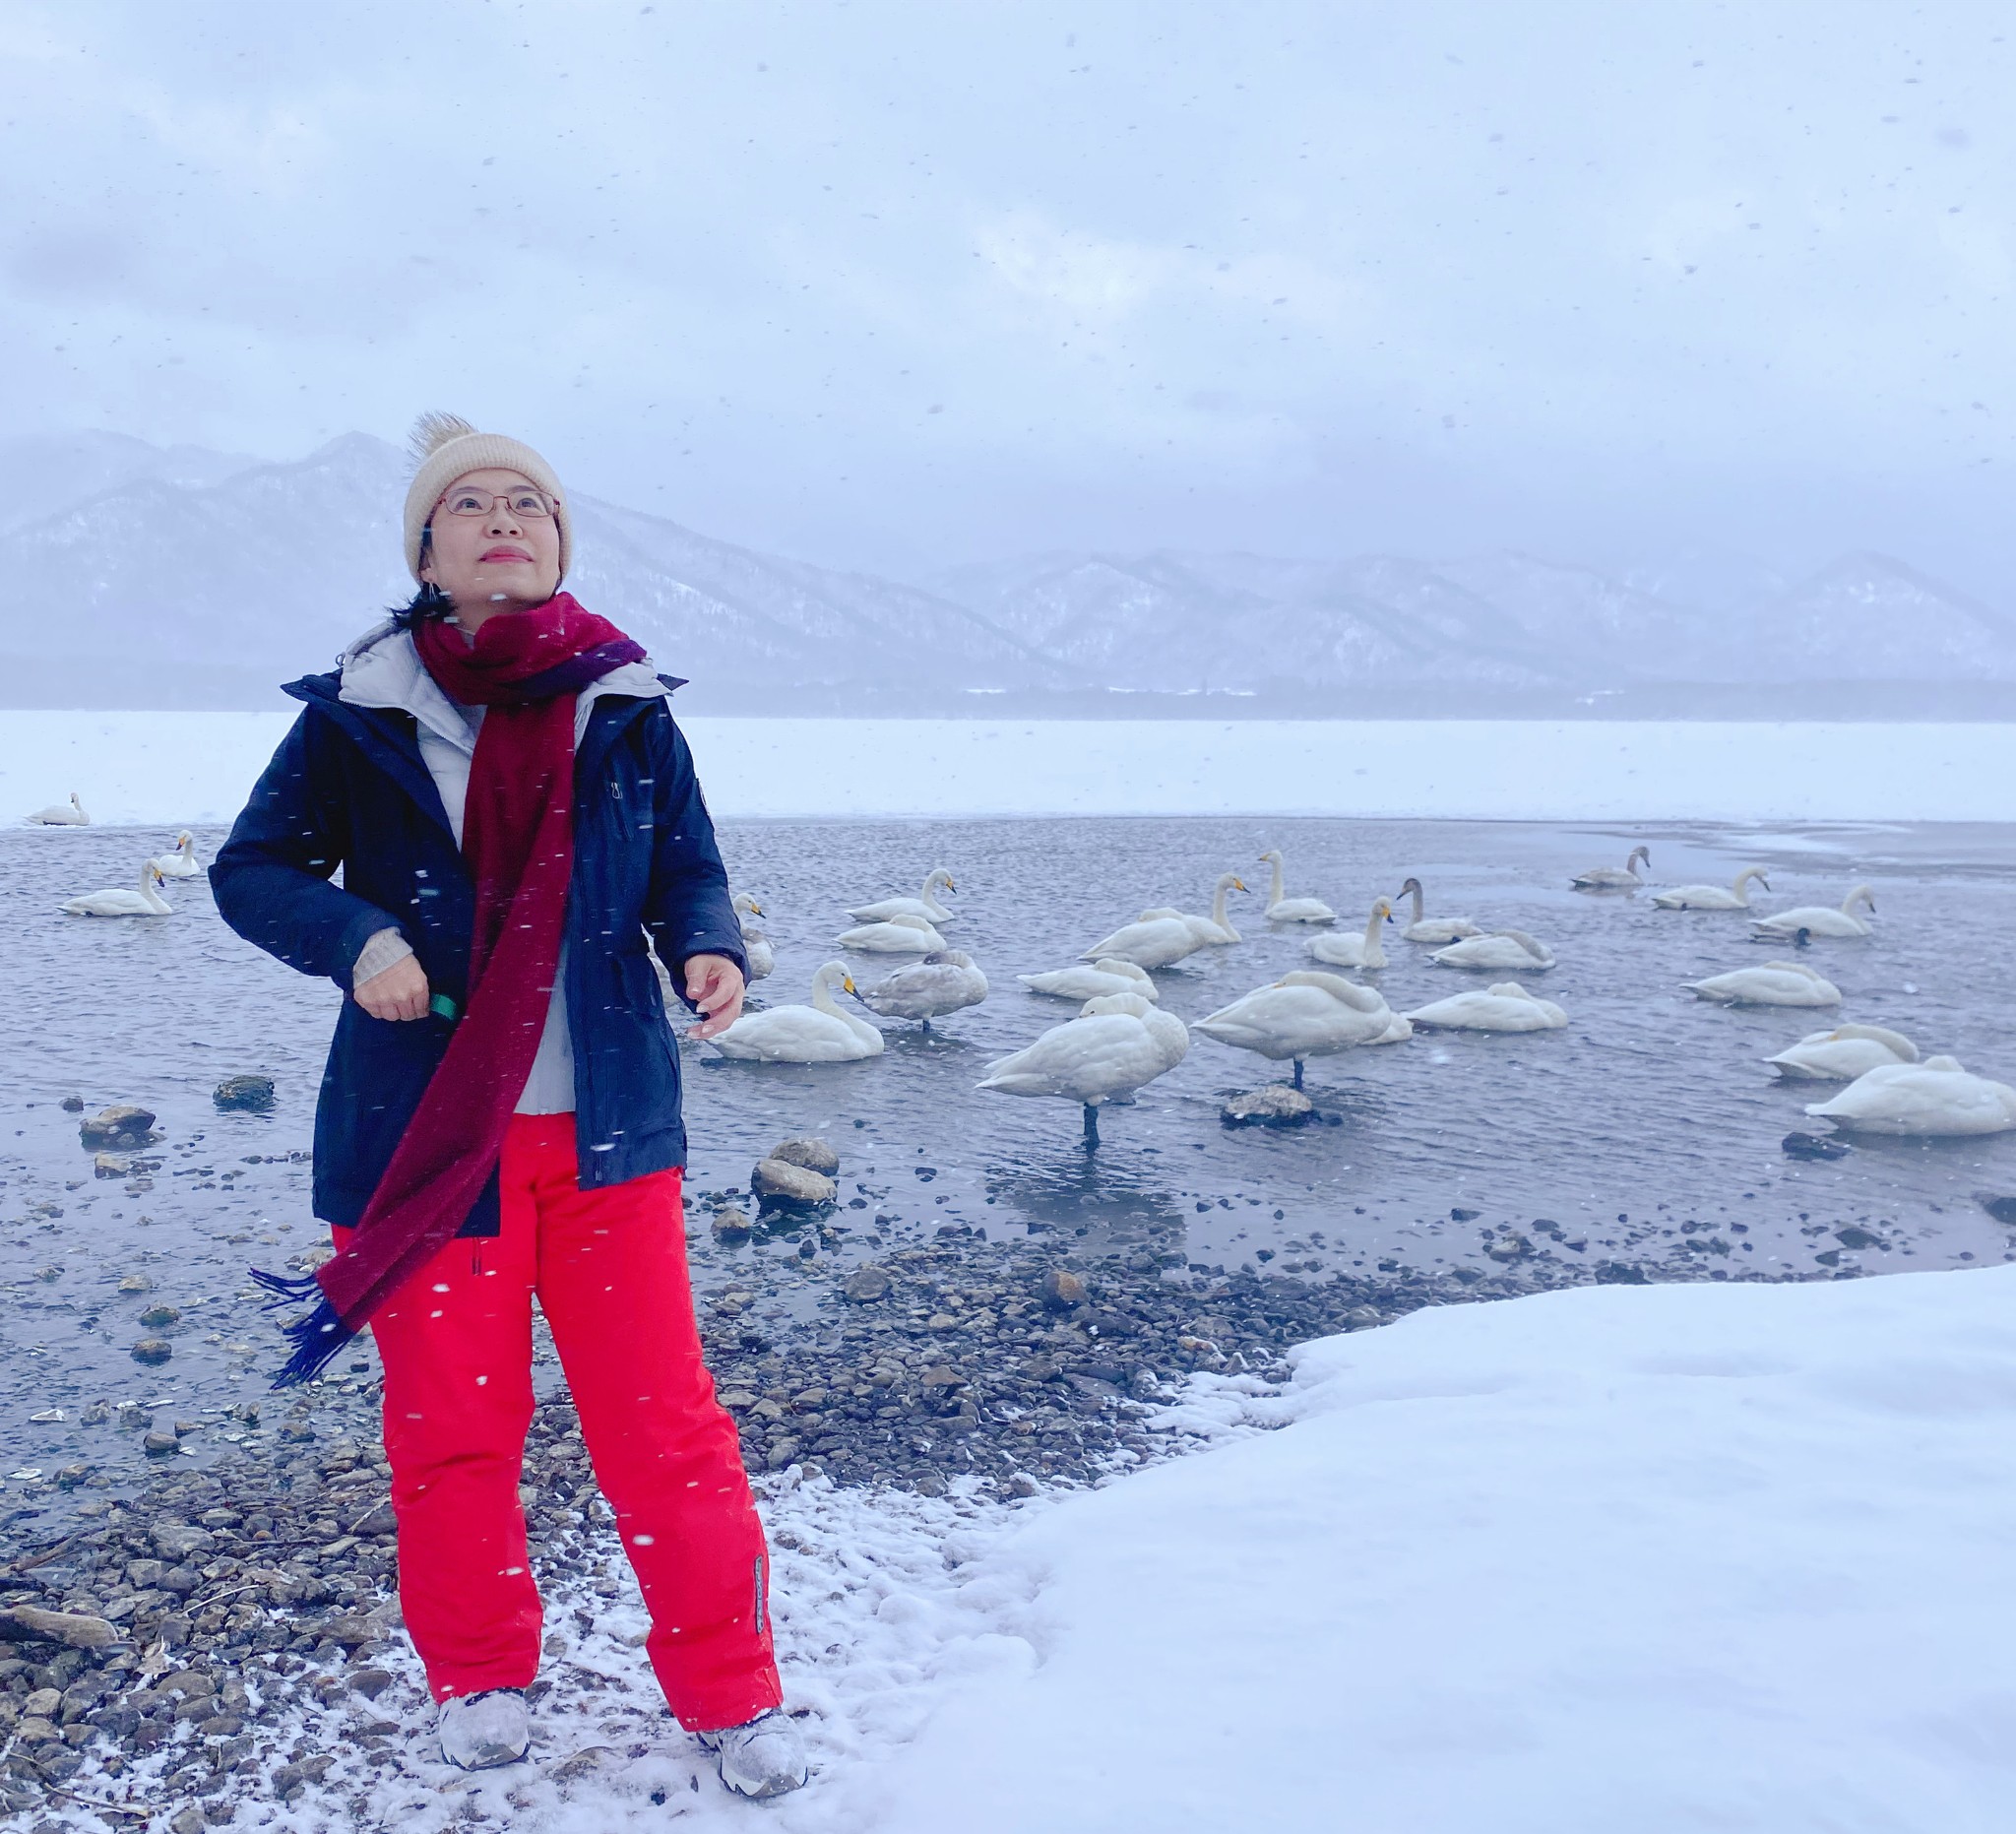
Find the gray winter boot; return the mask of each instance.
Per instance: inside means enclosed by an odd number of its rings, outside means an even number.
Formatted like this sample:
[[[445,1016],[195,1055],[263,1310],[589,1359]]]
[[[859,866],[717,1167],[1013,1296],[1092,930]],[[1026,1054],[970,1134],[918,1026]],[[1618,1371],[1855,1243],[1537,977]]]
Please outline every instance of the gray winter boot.
[[[807,1782],[808,1763],[802,1736],[794,1722],[781,1708],[768,1710],[743,1725],[696,1735],[704,1746],[717,1754],[722,1782],[731,1791],[759,1801],[794,1791]]]
[[[516,1688],[497,1688],[448,1700],[439,1710],[439,1739],[444,1760],[470,1771],[514,1762],[525,1756],[530,1740],[529,1714],[524,1690]]]

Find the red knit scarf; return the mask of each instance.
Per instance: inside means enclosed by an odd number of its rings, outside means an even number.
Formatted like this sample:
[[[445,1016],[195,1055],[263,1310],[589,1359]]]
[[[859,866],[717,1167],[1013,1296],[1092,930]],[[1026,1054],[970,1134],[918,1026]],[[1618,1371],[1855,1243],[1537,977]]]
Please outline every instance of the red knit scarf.
[[[562,594],[540,606],[490,616],[470,645],[458,627],[434,618],[414,627],[414,644],[431,676],[454,701],[486,709],[472,762],[461,843],[476,893],[466,1009],[348,1243],[313,1277],[321,1296],[312,1314],[287,1327],[298,1348],[276,1386],[306,1380],[341,1350],[370,1316],[463,1227],[498,1161],[503,1137],[539,1046],[558,965],[573,857],[572,806],[576,695],[596,680],[646,653],[614,626]],[[261,1275],[261,1282],[286,1298],[312,1296],[309,1284]]]

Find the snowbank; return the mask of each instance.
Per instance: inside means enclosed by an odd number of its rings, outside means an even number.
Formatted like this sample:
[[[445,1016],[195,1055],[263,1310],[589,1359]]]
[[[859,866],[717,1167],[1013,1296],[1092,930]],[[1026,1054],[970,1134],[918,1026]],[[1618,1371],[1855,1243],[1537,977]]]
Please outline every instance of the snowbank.
[[[2009,1828],[2016,1772],[2016,1668],[2008,1601],[2016,1565],[2016,1269],[1808,1286],[1595,1289],[1420,1314],[1386,1329],[1307,1346],[1291,1396],[1248,1406],[1294,1423],[1145,1472],[1053,1509],[977,1562],[967,1583],[1020,1599],[1038,1662],[963,1688],[887,1772],[873,1823],[887,1834],[1057,1834],[1259,1828],[1367,1834],[1656,1834],[1702,1829],[1985,1834]]]
[[[1448,722],[1127,722],[707,719],[686,722],[715,812],[726,816],[942,816],[1251,813],[1571,820],[1969,821],[2008,819],[2016,771],[2016,725]],[[80,713],[0,711],[0,809],[13,815],[59,800],[75,788],[98,821],[163,824],[229,820],[286,726],[287,715],[244,713]]]

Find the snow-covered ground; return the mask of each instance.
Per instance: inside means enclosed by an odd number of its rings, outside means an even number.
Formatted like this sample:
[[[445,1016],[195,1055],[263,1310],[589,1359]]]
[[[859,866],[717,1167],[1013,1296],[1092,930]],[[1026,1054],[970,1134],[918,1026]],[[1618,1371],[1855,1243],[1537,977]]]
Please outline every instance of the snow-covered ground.
[[[935,816],[1256,813],[1560,820],[2007,820],[2016,774],[2016,725],[1540,722],[1190,722],[702,719],[686,722],[715,812],[726,816]],[[0,711],[0,812],[25,814],[78,791],[97,821],[166,824],[230,820],[287,724],[285,714],[13,711]]]
[[[2016,1787],[2016,1269],[1805,1285],[1598,1288],[1418,1313],[1394,1326],[1304,1346],[1285,1393],[1245,1379],[1199,1378],[1161,1425],[1220,1442],[1087,1492],[1021,1505],[839,1491],[819,1482],[772,1497],[782,1650],[819,1758],[814,1786],[765,1811],[765,1825],[799,1834],[1222,1834],[1229,1828],[1362,1834],[2006,1834]],[[685,1741],[652,1717],[632,1605],[609,1608],[551,1664],[555,1693],[537,1709],[539,1765],[463,1779],[425,1762],[419,1736],[398,1780],[366,1752],[340,1757],[329,1782],[373,1825],[448,1829],[465,1797],[514,1827],[585,1834],[662,1824],[747,1829],[752,1809],[724,1799]],[[277,1825],[313,1823],[306,1802]]]

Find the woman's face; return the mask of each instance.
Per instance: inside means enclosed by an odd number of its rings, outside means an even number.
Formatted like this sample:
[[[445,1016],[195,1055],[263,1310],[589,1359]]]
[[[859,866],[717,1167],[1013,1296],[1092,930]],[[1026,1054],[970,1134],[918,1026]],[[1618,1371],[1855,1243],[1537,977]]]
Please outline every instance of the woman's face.
[[[420,568],[421,578],[445,593],[459,610],[477,613],[539,604],[554,597],[559,581],[559,526],[553,515],[533,513],[526,496],[543,496],[530,479],[514,469],[486,468],[458,476],[435,505],[430,516],[428,546]]]

